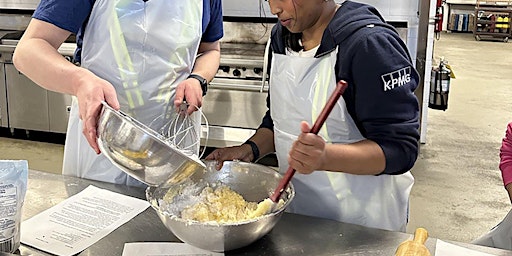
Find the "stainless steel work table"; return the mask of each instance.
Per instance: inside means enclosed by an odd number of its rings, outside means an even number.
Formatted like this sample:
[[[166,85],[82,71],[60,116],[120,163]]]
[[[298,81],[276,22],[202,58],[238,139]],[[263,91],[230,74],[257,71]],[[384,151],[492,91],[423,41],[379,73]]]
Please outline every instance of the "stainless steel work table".
[[[364,255],[393,255],[397,247],[401,242],[412,238],[411,234],[373,229],[355,225],[294,214],[285,213],[271,232],[247,247],[224,253],[228,255]],[[29,174],[28,188],[23,209],[23,221],[59,203],[69,197],[81,191],[91,184],[95,186],[138,198],[145,199],[145,192],[143,188],[131,187],[87,180],[31,170]],[[154,209],[150,207],[143,212],[79,254],[77,255],[108,256],[118,256],[122,255],[124,244],[128,242],[175,242],[179,241],[161,222]],[[512,255],[512,251],[508,251],[462,243],[455,243],[472,249],[497,255]],[[52,255],[33,248],[22,244],[20,248],[21,255]],[[433,256],[434,255],[436,239],[430,237],[425,244]]]

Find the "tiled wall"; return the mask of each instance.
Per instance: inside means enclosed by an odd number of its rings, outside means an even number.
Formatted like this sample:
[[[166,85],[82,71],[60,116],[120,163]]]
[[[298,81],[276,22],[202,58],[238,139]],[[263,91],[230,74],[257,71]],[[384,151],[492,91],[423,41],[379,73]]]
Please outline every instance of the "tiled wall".
[[[407,38],[407,45],[414,62],[416,61],[417,44],[418,36],[418,31],[419,19],[418,12],[419,0],[356,0],[359,2],[366,3],[371,5],[377,8],[387,21],[406,21],[408,25]]]

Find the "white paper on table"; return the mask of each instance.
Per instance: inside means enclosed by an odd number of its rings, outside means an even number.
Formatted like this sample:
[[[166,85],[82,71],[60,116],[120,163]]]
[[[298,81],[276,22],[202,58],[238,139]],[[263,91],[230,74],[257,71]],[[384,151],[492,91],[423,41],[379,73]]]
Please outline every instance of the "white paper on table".
[[[191,256],[223,256],[224,253],[213,252],[201,249],[184,243],[170,242],[146,242],[142,243],[125,243],[122,256],[184,256],[190,255]]]
[[[451,256],[455,255],[474,256],[492,256],[494,255],[490,254],[473,250],[456,245],[442,241],[442,240],[437,239],[435,255],[438,256]]]
[[[77,194],[25,221],[21,225],[21,243],[38,248],[38,249],[58,255],[65,256],[77,254],[96,242],[149,207],[149,203],[147,201],[113,192],[90,185],[90,186]]]

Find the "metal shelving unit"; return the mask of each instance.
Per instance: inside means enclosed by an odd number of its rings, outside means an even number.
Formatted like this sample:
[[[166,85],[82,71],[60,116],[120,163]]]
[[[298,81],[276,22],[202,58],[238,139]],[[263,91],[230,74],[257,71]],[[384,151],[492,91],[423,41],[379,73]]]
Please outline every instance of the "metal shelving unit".
[[[447,15],[445,16],[446,20],[446,31],[450,32],[454,32],[473,33],[475,24],[475,11],[476,1],[471,2],[455,1],[446,1],[447,5]]]
[[[493,40],[500,40],[507,42],[510,37],[512,37],[511,31],[512,23],[512,1],[496,0],[491,0],[483,1],[477,0],[475,10],[475,17],[476,19],[473,33],[477,41],[486,39]]]

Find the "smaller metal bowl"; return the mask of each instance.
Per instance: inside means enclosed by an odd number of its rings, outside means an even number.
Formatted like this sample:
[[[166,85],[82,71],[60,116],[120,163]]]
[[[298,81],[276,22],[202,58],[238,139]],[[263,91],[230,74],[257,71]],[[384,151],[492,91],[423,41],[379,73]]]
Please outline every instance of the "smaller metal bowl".
[[[102,153],[114,164],[126,173],[142,182],[151,186],[157,186],[163,183],[175,183],[185,179],[197,171],[205,170],[206,166],[196,157],[191,156],[184,153],[172,145],[166,142],[164,137],[121,111],[118,111],[110,107],[107,103],[103,102],[103,106],[98,123],[98,144]]]
[[[166,227],[178,238],[182,241],[199,248],[211,251],[220,252],[237,249],[249,245],[269,233],[280,219],[285,209],[291,202],[295,194],[291,182],[281,197],[285,202],[271,213],[249,220],[233,223],[220,224],[216,222],[201,222],[182,219],[180,215],[185,206],[189,206],[190,199],[197,195],[207,186],[223,184],[227,186],[244,197],[247,202],[259,202],[269,197],[283,177],[276,171],[266,166],[252,163],[233,161],[225,161],[222,170],[216,171],[214,161],[208,161],[206,170],[196,172],[188,179],[180,184],[164,184],[159,187],[147,187],[146,192],[146,197]]]

